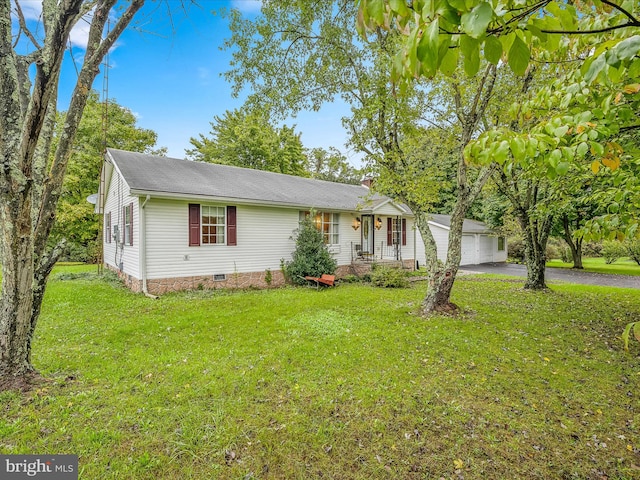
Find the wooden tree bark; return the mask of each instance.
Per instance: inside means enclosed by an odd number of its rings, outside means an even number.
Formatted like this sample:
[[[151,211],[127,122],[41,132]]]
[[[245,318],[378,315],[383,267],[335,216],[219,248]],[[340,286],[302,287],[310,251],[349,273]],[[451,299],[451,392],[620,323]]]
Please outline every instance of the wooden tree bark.
[[[55,218],[55,213],[74,137],[92,84],[99,70],[100,62],[143,4],[145,0],[133,0],[122,14],[111,31],[105,34],[105,25],[117,0],[67,0],[63,2],[43,2],[42,20],[46,37],[40,42],[29,30],[18,0],[13,14],[11,2],[0,0],[0,138],[0,251],[2,266],[2,305],[0,311],[0,390],[21,382],[35,372],[31,359],[31,344],[40,312],[49,274],[61,252],[61,245],[49,249],[47,243]],[[53,124],[56,112],[58,79],[71,30],[78,21],[90,21],[88,41],[83,62],[60,135],[53,150]],[[30,40],[35,50],[25,56],[16,51],[11,29],[13,15],[18,17],[21,32]],[[29,68],[35,64],[35,75],[29,76]],[[84,17],[91,11],[90,18]]]
[[[509,177],[502,169],[496,185],[509,200],[512,206],[514,214],[521,228],[525,244],[525,261],[527,268],[527,278],[524,288],[535,290],[546,289],[545,277],[546,263],[546,249],[553,222],[553,216],[549,211],[538,215],[536,209],[544,203],[546,190],[543,179],[528,178],[524,172],[518,169],[513,169]]]
[[[525,239],[525,260],[527,267],[527,279],[524,286],[525,289],[538,290],[547,288],[545,280],[546,262],[546,249],[547,243],[551,229],[551,222],[532,219],[529,215],[525,214],[518,217]]]
[[[572,255],[573,267],[571,268],[579,269],[583,269],[582,256],[582,237],[574,238],[570,220],[568,216],[564,215],[562,218],[563,230],[563,237],[570,249]],[[579,223],[580,219],[575,222]]]
[[[463,156],[463,150],[477,132],[480,124],[489,105],[495,83],[497,71],[495,65],[489,65],[485,70],[470,106],[463,105],[462,96],[459,86],[453,82],[452,91],[455,101],[455,113],[462,128],[459,147],[460,151],[458,163],[456,202],[452,213],[448,241],[447,257],[444,265],[438,262],[436,256],[429,260],[429,279],[427,292],[422,304],[422,313],[427,315],[433,312],[452,312],[457,310],[457,306],[450,301],[451,293],[460,264],[462,243],[463,223],[470,206],[477,197],[492,174],[493,166],[483,167],[474,181],[469,179],[469,167]]]

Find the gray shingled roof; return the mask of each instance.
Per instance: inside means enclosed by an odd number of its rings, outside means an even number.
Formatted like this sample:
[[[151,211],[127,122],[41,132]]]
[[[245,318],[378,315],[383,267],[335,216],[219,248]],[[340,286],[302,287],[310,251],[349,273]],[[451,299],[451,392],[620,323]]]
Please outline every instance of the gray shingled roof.
[[[349,185],[244,168],[163,157],[112,149],[108,149],[108,154],[119,170],[134,195],[151,194],[162,194],[186,198],[199,196],[216,197],[248,203],[254,203],[339,210],[354,210],[360,208],[366,211],[389,200],[386,196],[375,195],[369,196],[369,189],[360,185]]]
[[[481,222],[469,219],[465,219],[463,225],[463,233],[492,233],[492,230],[485,224]],[[438,224],[442,225],[446,227],[450,227],[451,221],[451,215],[435,214],[430,215],[430,220]]]

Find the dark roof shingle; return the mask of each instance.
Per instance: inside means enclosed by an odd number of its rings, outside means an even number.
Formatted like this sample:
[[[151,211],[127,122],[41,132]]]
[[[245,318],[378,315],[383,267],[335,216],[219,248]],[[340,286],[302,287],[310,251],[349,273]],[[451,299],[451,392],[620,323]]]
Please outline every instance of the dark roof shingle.
[[[389,200],[387,197],[371,194],[366,187],[359,185],[350,185],[225,165],[197,162],[130,152],[114,149],[108,149],[108,155],[121,173],[134,194],[169,194],[186,198],[195,196],[216,197],[248,203],[252,202],[265,204],[343,210],[370,209]]]

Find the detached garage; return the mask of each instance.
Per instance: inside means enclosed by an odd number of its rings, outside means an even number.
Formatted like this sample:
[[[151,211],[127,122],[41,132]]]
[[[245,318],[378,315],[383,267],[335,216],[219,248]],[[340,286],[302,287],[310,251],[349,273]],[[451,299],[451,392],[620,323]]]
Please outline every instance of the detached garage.
[[[506,239],[496,235],[487,225],[481,222],[465,219],[463,227],[461,254],[461,265],[469,265],[496,262],[503,262],[507,260]],[[429,223],[431,230],[437,245],[438,259],[442,261],[446,260],[451,219],[450,215],[432,214]],[[415,258],[424,258],[424,250],[422,253]]]

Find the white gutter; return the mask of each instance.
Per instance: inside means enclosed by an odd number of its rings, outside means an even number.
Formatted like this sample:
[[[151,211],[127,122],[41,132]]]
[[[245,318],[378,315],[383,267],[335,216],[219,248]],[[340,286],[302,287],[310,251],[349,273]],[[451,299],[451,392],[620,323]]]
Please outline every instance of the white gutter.
[[[148,194],[141,206],[140,211],[140,262],[142,282],[142,290],[145,296],[156,300],[158,297],[149,293],[147,288],[146,267],[146,225],[145,206],[152,196]]]

